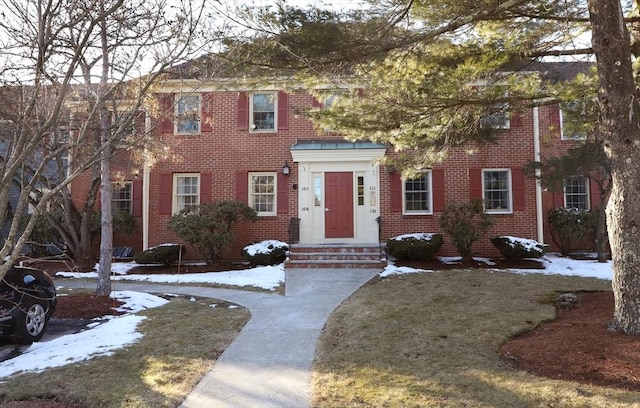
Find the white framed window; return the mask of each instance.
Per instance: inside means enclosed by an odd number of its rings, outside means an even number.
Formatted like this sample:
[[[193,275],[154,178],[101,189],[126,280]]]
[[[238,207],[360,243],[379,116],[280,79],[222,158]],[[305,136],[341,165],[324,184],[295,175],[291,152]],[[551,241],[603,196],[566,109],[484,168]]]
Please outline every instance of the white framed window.
[[[252,132],[273,132],[277,131],[276,125],[277,121],[277,93],[273,92],[267,92],[263,93],[252,93],[249,106],[250,108],[250,128]]]
[[[200,134],[201,116],[201,98],[200,94],[176,94],[175,109],[174,133],[186,135],[191,134]]]
[[[490,127],[496,129],[510,129],[510,123],[509,104],[507,103],[493,104],[490,109],[490,113],[486,116],[480,119],[482,127]]]
[[[258,214],[260,216],[276,216],[276,197],[277,187],[276,183],[277,179],[275,172],[257,172],[255,173],[249,173],[249,206],[253,208]]]
[[[182,210],[199,206],[200,202],[200,174],[196,173],[177,173],[173,175],[173,214],[177,213]]]
[[[509,129],[511,124],[510,121],[510,105],[506,100],[509,94],[507,87],[503,84],[494,84],[481,83],[473,86],[473,87],[477,92],[478,97],[484,100],[495,100],[496,102],[488,106],[485,114],[480,119],[480,126],[485,128],[502,129]]]
[[[323,108],[331,108],[336,102],[338,98],[342,96],[341,93],[335,92],[330,92],[332,93],[327,93],[323,98],[321,103]]]
[[[565,179],[564,182],[564,190],[565,208],[573,208],[583,210],[590,210],[589,195],[589,187],[588,178],[584,176],[573,176]]]
[[[560,130],[561,140],[586,140],[586,134],[578,129],[578,125],[569,120],[569,116],[567,112],[570,110],[574,111],[579,108],[578,103],[562,103],[559,112]]]
[[[482,182],[484,205],[486,213],[512,213],[512,190],[511,173],[510,169],[483,169],[482,174]]]
[[[39,201],[41,196],[49,193],[50,189],[43,187],[36,187],[37,191],[32,191],[29,195],[31,200],[35,201]],[[27,206],[27,214],[31,215],[35,212],[35,208],[37,204],[34,204],[30,202]],[[51,211],[52,204],[50,200],[46,205],[46,207],[44,211],[49,212]]]
[[[432,175],[430,170],[426,170],[421,172],[413,178],[405,180],[403,183],[403,214],[414,215],[424,215],[433,213],[432,190]]]
[[[112,183],[112,213],[123,212],[130,214],[132,213],[132,182],[127,182],[121,183]]]

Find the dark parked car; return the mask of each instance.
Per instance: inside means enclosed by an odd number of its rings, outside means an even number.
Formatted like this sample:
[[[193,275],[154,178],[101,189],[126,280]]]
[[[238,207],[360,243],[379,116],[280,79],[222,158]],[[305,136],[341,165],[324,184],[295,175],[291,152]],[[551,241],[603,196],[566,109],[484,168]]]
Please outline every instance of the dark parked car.
[[[17,342],[29,344],[40,340],[44,334],[49,320],[55,308],[56,300],[56,293],[55,286],[51,277],[43,271],[32,268],[13,266],[0,283],[0,333],[14,337]]]

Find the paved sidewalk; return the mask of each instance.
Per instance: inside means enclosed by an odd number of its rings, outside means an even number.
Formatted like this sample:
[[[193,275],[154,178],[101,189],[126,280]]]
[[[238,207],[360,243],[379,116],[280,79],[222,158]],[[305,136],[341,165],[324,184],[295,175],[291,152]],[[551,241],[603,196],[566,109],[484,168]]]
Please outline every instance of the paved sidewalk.
[[[245,306],[251,311],[251,318],[235,340],[218,359],[210,372],[206,375],[182,404],[180,408],[308,408],[310,401],[310,371],[319,335],[330,314],[349,296],[381,270],[369,269],[286,269],[286,296],[257,292],[187,286],[156,285],[147,283],[113,283],[113,289],[185,294],[222,299]]]

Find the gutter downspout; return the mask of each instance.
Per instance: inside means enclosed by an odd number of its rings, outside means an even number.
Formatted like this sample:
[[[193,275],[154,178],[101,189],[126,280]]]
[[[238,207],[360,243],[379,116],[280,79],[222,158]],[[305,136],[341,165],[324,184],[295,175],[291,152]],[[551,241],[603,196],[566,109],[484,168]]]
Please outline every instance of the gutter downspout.
[[[537,233],[538,237],[537,240],[540,244],[544,244],[543,210],[542,205],[542,191],[541,178],[540,180],[541,173],[540,169],[535,169],[536,187],[535,189],[536,193],[536,219]],[[540,133],[539,114],[539,107],[535,106],[533,109],[533,125],[534,147],[534,159],[537,163],[541,161]]]
[[[150,177],[150,165],[148,156],[149,152],[145,149],[143,160],[143,179],[142,202],[142,228],[143,232],[142,243],[142,250],[147,250],[149,247],[149,199]],[[148,110],[145,113],[145,130],[146,134],[149,134],[151,130],[151,120]]]

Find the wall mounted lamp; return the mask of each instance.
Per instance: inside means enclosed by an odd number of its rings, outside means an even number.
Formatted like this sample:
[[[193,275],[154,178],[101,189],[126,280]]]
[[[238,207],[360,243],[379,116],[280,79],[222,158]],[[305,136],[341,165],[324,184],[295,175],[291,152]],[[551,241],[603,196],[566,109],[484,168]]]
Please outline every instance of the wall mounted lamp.
[[[286,160],[285,163],[282,168],[282,171],[283,175],[289,175],[290,173],[290,168]]]

